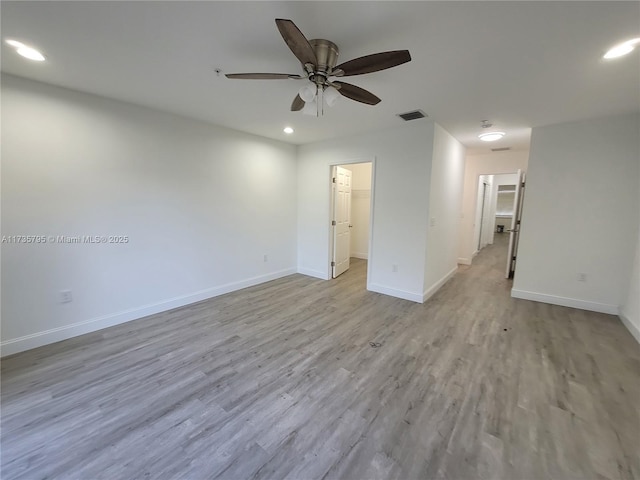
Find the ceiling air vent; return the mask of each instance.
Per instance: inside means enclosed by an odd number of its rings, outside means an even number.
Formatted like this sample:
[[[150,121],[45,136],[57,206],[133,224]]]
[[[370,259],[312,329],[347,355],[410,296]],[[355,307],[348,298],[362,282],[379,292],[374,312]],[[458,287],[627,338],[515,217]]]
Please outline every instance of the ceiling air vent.
[[[415,110],[413,111],[407,112],[405,113],[399,114],[397,115],[405,121],[409,121],[427,117],[427,116],[423,111],[419,110]]]
[[[502,147],[500,148],[492,148],[491,151],[496,152],[507,151],[511,149],[511,147]]]

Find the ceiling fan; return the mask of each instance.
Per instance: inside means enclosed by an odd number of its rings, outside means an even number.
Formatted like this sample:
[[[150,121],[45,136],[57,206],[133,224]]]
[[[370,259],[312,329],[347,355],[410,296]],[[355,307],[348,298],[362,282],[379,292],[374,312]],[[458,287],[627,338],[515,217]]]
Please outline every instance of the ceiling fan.
[[[336,78],[365,74],[391,68],[410,61],[411,57],[408,50],[382,52],[357,58],[336,66],[339,50],[333,42],[323,39],[308,40],[290,19],[275,19],[276,25],[286,43],[303,67],[303,74],[260,73],[236,73],[224,75],[230,79],[255,79],[262,80],[281,79],[310,80],[300,90],[291,104],[291,111],[299,111],[318,116],[322,115],[324,102],[331,107],[341,95],[355,101],[374,106],[382,100],[363,88],[334,79]]]

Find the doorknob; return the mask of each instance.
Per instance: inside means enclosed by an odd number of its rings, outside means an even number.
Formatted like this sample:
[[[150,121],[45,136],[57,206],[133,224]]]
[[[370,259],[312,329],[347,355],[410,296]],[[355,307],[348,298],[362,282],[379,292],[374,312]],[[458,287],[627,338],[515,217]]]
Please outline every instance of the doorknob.
[[[348,225],[349,228],[353,228],[353,226],[352,225]]]

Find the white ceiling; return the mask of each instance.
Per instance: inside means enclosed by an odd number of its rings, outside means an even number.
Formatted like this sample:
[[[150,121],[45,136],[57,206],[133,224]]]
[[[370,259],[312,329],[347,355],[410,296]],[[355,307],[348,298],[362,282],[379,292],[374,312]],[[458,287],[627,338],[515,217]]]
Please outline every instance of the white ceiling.
[[[41,49],[48,61],[40,63],[25,61],[3,42],[1,71],[171,112],[271,138],[299,144],[397,126],[403,123],[396,114],[420,108],[475,153],[498,147],[528,148],[531,127],[640,110],[640,53],[610,62],[600,59],[607,48],[627,38],[640,36],[640,2],[327,2],[321,1],[283,2],[1,2],[2,38],[14,38]],[[300,66],[275,27],[274,18],[291,18],[308,38],[327,38],[340,46],[339,62],[379,51],[410,49],[413,61],[389,70],[345,79],[382,97],[382,103],[373,107],[343,99],[320,119],[288,111],[301,83],[293,80],[275,81],[229,80],[213,71],[299,73]],[[488,119],[508,135],[498,142],[484,144],[477,139],[482,119]],[[286,124],[295,127],[295,134],[289,137],[281,131]]]

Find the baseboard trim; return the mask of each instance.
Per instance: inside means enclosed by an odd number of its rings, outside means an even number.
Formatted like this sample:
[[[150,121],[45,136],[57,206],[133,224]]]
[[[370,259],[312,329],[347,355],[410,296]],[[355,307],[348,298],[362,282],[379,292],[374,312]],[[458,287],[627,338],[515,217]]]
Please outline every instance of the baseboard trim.
[[[456,274],[458,268],[457,266],[449,272],[433,285],[424,292],[422,298],[422,303],[426,302],[430,298],[448,281]]]
[[[619,311],[619,307],[615,305],[606,304],[576,299],[533,292],[515,289],[511,289],[511,297],[522,299],[557,305],[585,310],[615,315],[618,315]]]
[[[618,315],[622,322],[636,340],[640,344],[640,327],[636,326],[624,313],[621,309],[618,314]]]
[[[355,252],[350,254],[351,257],[366,260],[368,260],[368,255],[367,253],[363,253]]]
[[[326,280],[330,279],[330,276],[329,276],[324,272],[317,270],[300,267],[297,268],[297,273],[308,276],[321,279]]]
[[[423,303],[423,296],[417,293],[409,292],[392,288],[377,284],[372,283],[367,285],[367,290],[374,292],[383,294],[419,303]]]
[[[164,301],[135,308],[40,332],[0,342],[0,356],[2,357],[100,330],[113,326],[194,303],[280,278],[296,273],[296,269],[291,268],[282,270],[211,288],[185,295],[172,298]]]
[[[472,260],[468,258],[459,257],[457,261],[458,264],[463,265],[472,265]]]

